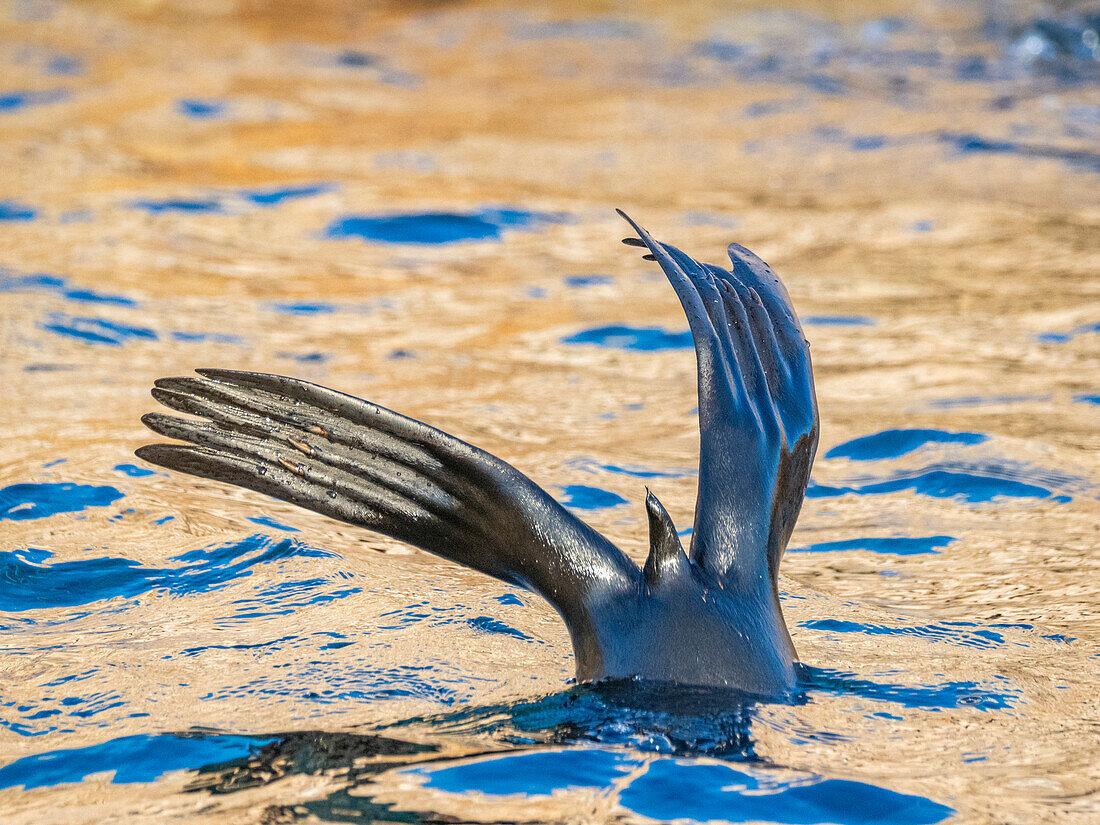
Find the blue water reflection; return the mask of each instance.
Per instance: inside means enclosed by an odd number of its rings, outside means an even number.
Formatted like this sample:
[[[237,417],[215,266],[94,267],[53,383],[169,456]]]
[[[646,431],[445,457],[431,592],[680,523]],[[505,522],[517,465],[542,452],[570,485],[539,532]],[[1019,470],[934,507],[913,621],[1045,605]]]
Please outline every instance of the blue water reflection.
[[[348,215],[333,221],[325,230],[325,237],[332,239],[345,239],[354,238],[392,244],[435,245],[470,241],[499,240],[507,229],[530,229],[543,222],[560,219],[556,216],[511,208],[491,209],[487,208],[469,212],[399,213],[379,215]]]
[[[968,706],[983,710],[1007,710],[1022,702],[1022,693],[1006,677],[993,676],[993,686],[973,681],[950,681],[938,684],[922,685],[909,685],[874,681],[843,671],[799,665],[800,684],[807,690],[840,695],[853,695],[881,702],[899,704],[907,708],[919,708],[936,711]]]
[[[1044,333],[1037,336],[1037,340],[1046,343],[1066,343],[1081,335],[1100,332],[1100,322],[1082,324],[1063,332],[1056,332]]]
[[[936,429],[916,429],[891,429],[854,439],[835,446],[825,453],[824,458],[846,458],[859,461],[896,458],[914,451],[927,444],[950,444],[973,445],[983,443],[988,440],[988,436],[980,433],[966,432],[952,432]]]
[[[1004,633],[994,629],[981,627],[971,622],[957,622],[947,621],[925,625],[918,625],[894,627],[834,619],[820,619],[800,622],[800,627],[836,633],[861,633],[869,635],[904,636],[911,636],[963,646],[984,649],[1000,647],[1006,644]]]
[[[62,89],[37,91],[24,90],[0,93],[0,114],[5,114],[33,106],[44,105],[66,101],[69,97],[69,91]]]
[[[627,503],[626,499],[616,493],[596,487],[585,485],[567,485],[560,488],[565,493],[561,503],[570,508],[585,510],[594,510],[611,508]]]
[[[177,595],[196,595],[223,587],[240,578],[250,576],[255,566],[298,557],[334,557],[331,553],[288,539],[274,540],[264,535],[255,535],[240,541],[192,551],[170,559],[182,564],[173,568],[150,568],[128,558],[104,557],[51,563],[52,552],[35,548],[0,551],[0,611],[18,612],[40,609],[75,606],[113,598],[131,598],[157,589]],[[293,606],[277,605],[294,588],[295,582],[280,582],[273,591],[256,597],[270,610],[289,611]]]
[[[335,184],[329,183],[278,187],[252,190],[243,190],[240,194],[244,199],[257,206],[272,206],[280,204],[286,201],[316,196],[333,191],[337,188]]]
[[[22,274],[6,269],[0,268],[0,292],[49,292],[66,299],[78,302],[106,304],[129,307],[137,306],[136,300],[123,296],[103,293],[90,289],[71,286],[65,278],[41,273],[29,274]]]
[[[645,351],[654,351],[672,349],[689,349],[693,347],[693,341],[690,331],[672,332],[656,327],[638,327],[623,325],[611,325],[585,330],[562,338],[561,342],[567,344],[585,344],[617,349]]]
[[[924,537],[874,537],[816,543],[802,547],[788,548],[788,552],[836,552],[862,550],[883,554],[906,555],[934,554],[939,552],[939,548],[945,547],[957,540],[950,536],[939,535]]]
[[[952,147],[958,155],[982,154],[1010,154],[1028,158],[1055,159],[1087,172],[1100,173],[1100,153],[1085,150],[1065,149],[1054,146],[991,138],[970,133],[943,132],[940,136],[940,140]]]
[[[187,98],[176,101],[176,108],[177,112],[189,118],[197,120],[210,120],[217,119],[223,116],[225,112],[225,102],[214,99],[206,99]]]
[[[176,213],[221,213],[223,209],[222,204],[217,199],[209,198],[167,198],[165,199],[139,199],[130,202],[129,207],[155,214]]]
[[[13,200],[6,200],[0,200],[0,221],[13,222],[25,222],[34,220],[37,216],[37,212],[34,208]]]
[[[684,470],[676,471],[651,469],[640,465],[628,464],[619,465],[603,463],[587,457],[577,457],[566,462],[565,467],[571,470],[579,470],[591,473],[603,472],[643,479],[660,478],[681,478],[697,475],[697,470]],[[643,405],[626,405],[623,409],[629,409]]]
[[[937,498],[949,498],[968,503],[990,502],[1002,497],[1047,499],[1059,503],[1065,503],[1071,501],[1071,496],[1055,494],[1051,489],[989,472],[938,469],[921,472],[901,474],[886,481],[854,485],[832,486],[811,482],[806,492],[806,498],[820,498],[841,496],[850,493],[858,495],[877,495],[911,490],[917,494]]]
[[[214,735],[191,736],[167,734],[149,734],[123,737],[88,747],[52,751],[22,758],[0,768],[0,789],[18,787],[30,789],[82,781],[90,775],[113,772],[112,784],[149,783],[170,772],[200,768],[240,757],[258,749],[271,740],[244,736]]]
[[[311,315],[330,314],[337,311],[337,305],[329,302],[313,301],[302,301],[298,302],[273,302],[265,305],[268,309],[282,314],[307,316]]]
[[[408,772],[425,777],[426,786],[450,793],[477,791],[491,795],[551,795],[555,790],[608,787],[639,766],[639,760],[626,752],[600,749],[571,749],[567,750],[537,750],[500,755],[431,767],[414,769]]]
[[[89,507],[106,506],[123,497],[123,493],[108,485],[89,485],[63,482],[59,483],[23,483],[11,485],[0,489],[0,520],[26,520],[44,518],[60,513],[79,512]]]
[[[48,313],[46,320],[39,324],[40,328],[64,337],[75,339],[87,344],[119,346],[134,340],[157,341],[159,337],[154,330],[122,323],[103,318],[91,317],[76,317],[57,312]]]
[[[796,825],[831,823],[840,825],[933,825],[955,813],[951,808],[919,796],[903,794],[863,782],[823,778],[818,776],[773,774],[726,765],[701,763],[665,757],[652,762],[644,774],[629,784],[620,794],[619,803],[629,810],[655,820],[689,819],[700,823],[717,820],[737,823],[758,821]]]
[[[598,286],[610,285],[614,283],[614,277],[607,275],[581,275],[579,276],[568,276],[563,279],[565,285],[570,288],[584,288]]]
[[[124,463],[113,466],[114,471],[119,472],[130,477],[148,477],[156,474],[155,471],[151,470],[146,467],[140,467],[136,465],[128,463]]]
[[[829,315],[813,315],[800,318],[803,325],[820,326],[857,326],[861,327],[874,326],[876,322],[874,319],[863,316]]]
[[[586,747],[582,748],[532,750],[409,768],[404,772],[424,779],[426,787],[453,794],[478,792],[493,796],[547,796],[562,790],[621,788],[616,797],[620,807],[654,820],[669,820],[788,823],[798,825],[806,823],[924,825],[940,822],[952,814],[953,809],[920,796],[903,794],[863,782],[825,778],[811,774],[781,773],[725,764],[667,757],[649,758],[635,752]]]

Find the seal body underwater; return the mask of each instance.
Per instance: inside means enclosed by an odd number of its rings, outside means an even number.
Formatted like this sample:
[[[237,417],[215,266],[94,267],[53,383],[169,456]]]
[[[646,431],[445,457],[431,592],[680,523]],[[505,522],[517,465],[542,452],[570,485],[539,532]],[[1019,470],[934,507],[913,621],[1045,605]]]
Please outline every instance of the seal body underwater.
[[[670,517],[652,492],[646,494],[651,548],[643,569],[510,464],[453,436],[375,404],[290,377],[226,370],[198,369],[199,377],[160,378],[151,393],[163,404],[194,419],[150,412],[141,420],[158,434],[189,443],[146,445],[137,450],[139,458],[167,468],[244,487],[389,536],[539,594],[555,607],[570,629],[578,681],[631,678],[735,689],[755,694],[780,695],[794,689],[796,653],[782,616],[777,585],[778,567],[802,503],[818,441],[818,418],[808,346],[783,285],[762,260],[737,243],[729,246],[731,269],[699,263],[674,247],[658,242],[620,211],[638,234],[623,243],[644,248],[669,279],[687,316],[697,357],[700,443],[698,496],[690,548],[685,553]]]

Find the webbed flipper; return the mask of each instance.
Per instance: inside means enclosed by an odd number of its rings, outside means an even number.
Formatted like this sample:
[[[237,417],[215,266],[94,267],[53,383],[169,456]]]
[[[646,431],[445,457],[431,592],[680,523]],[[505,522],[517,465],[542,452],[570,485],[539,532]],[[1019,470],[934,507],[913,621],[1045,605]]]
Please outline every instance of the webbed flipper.
[[[784,287],[764,262],[739,244],[730,244],[731,271],[699,263],[674,247],[658,242],[620,210],[640,238],[623,240],[630,246],[644,246],[671,282],[687,316],[697,355],[700,439],[699,485],[691,549],[692,560],[726,581],[751,585],[765,575],[776,581],[779,563],[801,506],[817,444],[818,414],[807,343]]]
[[[158,379],[152,394],[161,404],[199,419],[150,413],[141,420],[155,432],[190,444],[153,444],[136,450],[139,457],[163,467],[251,489],[349,523],[379,532],[508,582],[530,588],[551,602],[570,624],[586,621],[586,598],[596,588],[611,593],[633,587],[641,574],[636,565],[608,540],[566,510],[545,491],[511,465],[451,435],[372,403],[294,378],[225,370],[199,370],[200,377]]]

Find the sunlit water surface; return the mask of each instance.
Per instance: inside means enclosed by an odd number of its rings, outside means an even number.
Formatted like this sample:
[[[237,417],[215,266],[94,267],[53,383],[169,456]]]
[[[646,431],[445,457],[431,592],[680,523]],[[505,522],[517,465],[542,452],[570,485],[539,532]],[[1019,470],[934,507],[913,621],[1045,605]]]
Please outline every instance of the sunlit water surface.
[[[0,647],[0,817],[5,822],[718,821],[799,823],[1098,822],[1098,693],[1100,337],[1100,16],[1084,5],[808,2],[725,10],[718,3],[593,11],[572,5],[287,3],[267,11],[250,2],[17,3],[0,3]],[[692,521],[697,453],[694,359],[682,314],[660,271],[617,243],[625,232],[612,207],[624,207],[661,238],[716,263],[732,239],[754,248],[784,275],[812,343],[822,418],[822,445],[801,519],[782,567],[783,606],[803,663],[799,693],[782,703],[654,685],[573,686],[569,638],[552,610],[536,598],[402,545],[242,491],[144,467],[134,457],[153,379],[212,365],[293,374],[369,398],[438,425],[511,461],[640,561],[645,557],[644,485],[658,492],[685,533]]]

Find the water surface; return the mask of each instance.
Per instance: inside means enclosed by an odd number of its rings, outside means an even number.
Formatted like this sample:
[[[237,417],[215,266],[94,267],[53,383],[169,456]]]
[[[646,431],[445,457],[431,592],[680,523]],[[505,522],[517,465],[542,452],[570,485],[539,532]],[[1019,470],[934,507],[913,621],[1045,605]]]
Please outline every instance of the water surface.
[[[499,822],[1094,823],[1099,592],[1096,262],[1100,253],[1100,65],[1095,11],[1085,5],[943,3],[751,6],[651,4],[599,13],[576,3],[358,4],[324,0],[310,5],[16,2],[0,8],[0,378],[6,391],[0,414],[0,818],[6,823],[98,820]],[[208,366],[291,373],[412,414],[506,458],[641,563],[646,551],[645,485],[661,496],[685,538],[692,531],[698,445],[694,354],[683,313],[660,271],[627,247],[615,206],[695,257],[721,264],[732,240],[756,250],[783,275],[810,341],[821,413],[821,447],[804,509],[781,568],[781,599],[802,664],[798,691],[778,700],[641,684],[574,686],[570,641],[556,613],[536,597],[377,536],[239,490],[143,467],[132,451],[152,436],[140,424],[154,379]]]

